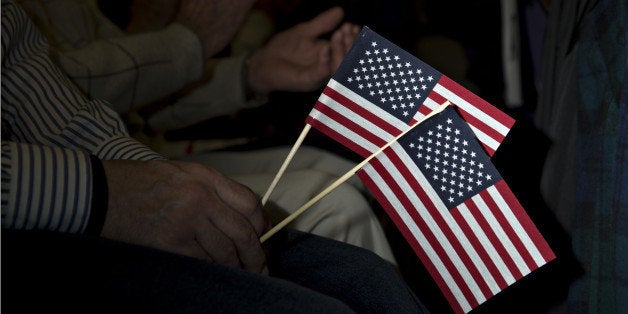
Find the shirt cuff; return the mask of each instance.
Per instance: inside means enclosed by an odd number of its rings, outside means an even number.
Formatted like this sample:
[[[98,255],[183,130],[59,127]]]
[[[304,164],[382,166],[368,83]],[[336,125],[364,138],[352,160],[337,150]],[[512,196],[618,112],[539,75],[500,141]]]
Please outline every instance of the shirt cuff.
[[[95,235],[99,235],[102,231],[105,221],[108,205],[108,189],[105,171],[101,161],[96,156],[90,155],[92,175],[93,188],[92,192],[91,209],[87,225],[84,231],[85,234]]]

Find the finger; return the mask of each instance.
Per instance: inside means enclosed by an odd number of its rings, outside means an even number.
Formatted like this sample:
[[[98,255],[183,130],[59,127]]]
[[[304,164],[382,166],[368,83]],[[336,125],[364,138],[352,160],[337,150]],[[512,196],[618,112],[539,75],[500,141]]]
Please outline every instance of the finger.
[[[342,20],[344,16],[344,12],[342,8],[338,7],[334,7],[323,12],[312,19],[306,22],[299,24],[299,28],[303,31],[304,35],[310,37],[314,38],[322,35],[326,33],[330,32],[336,28]]]
[[[346,55],[346,51],[344,46],[345,40],[344,42],[345,33],[341,30],[337,30],[339,31],[334,32],[330,41],[330,68],[333,74],[340,65]]]
[[[345,51],[345,54],[349,51],[356,39],[359,34],[360,30],[360,28],[356,25],[348,23],[346,23],[343,27],[343,29],[345,36],[343,36],[344,43],[343,43]]]
[[[236,246],[230,238],[213,224],[209,219],[198,219],[195,225],[195,239],[201,249],[208,260],[224,265],[236,268],[240,268],[241,266]]]
[[[247,187],[235,181],[221,175],[215,177],[215,182],[211,186],[214,190],[216,194],[224,203],[227,206],[243,215],[249,222],[259,237],[262,233],[267,227],[267,222],[264,218],[262,211],[262,207],[258,197]]]
[[[220,210],[207,211],[208,216],[214,226],[228,237],[234,246],[242,268],[259,273],[261,272],[265,264],[265,256],[260,242],[258,233],[253,227],[248,219],[243,215],[230,207],[225,203],[218,202],[215,206],[220,206]]]

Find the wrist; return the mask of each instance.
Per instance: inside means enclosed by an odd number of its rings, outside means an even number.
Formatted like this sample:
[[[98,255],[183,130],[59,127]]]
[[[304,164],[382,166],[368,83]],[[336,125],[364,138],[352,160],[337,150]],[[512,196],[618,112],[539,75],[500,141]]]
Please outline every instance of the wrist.
[[[257,52],[253,52],[246,55],[243,62],[242,71],[242,76],[244,92],[247,101],[266,101],[269,91],[271,90],[264,85],[264,80],[260,79],[258,70],[260,62]]]

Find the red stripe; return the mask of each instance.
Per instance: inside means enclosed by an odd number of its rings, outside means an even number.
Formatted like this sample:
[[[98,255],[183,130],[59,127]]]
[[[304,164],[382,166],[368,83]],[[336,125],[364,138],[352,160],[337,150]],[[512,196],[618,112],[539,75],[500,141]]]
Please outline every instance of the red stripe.
[[[376,125],[394,137],[400,134],[402,131],[381,117],[376,115],[370,110],[362,104],[358,104],[354,102],[337,91],[328,86],[324,89],[323,93],[331,98],[337,102],[343,105],[360,116]],[[391,115],[391,117],[395,117]]]
[[[453,217],[464,233],[469,240],[474,249],[480,257],[480,258],[486,266],[490,274],[494,279],[501,290],[505,289],[508,285],[502,276],[486,250],[482,245],[477,237],[473,232],[460,213],[461,212],[455,208],[450,211]],[[489,293],[489,296],[492,296],[492,293]]]
[[[315,109],[327,116],[332,120],[349,129],[373,144],[378,147],[384,146],[387,142],[367,129],[349,119],[345,116],[335,111],[328,106],[320,102],[317,102]],[[334,132],[330,134],[319,128],[322,127],[331,130],[333,129],[321,123],[312,123],[316,119],[312,118],[310,124],[336,140],[350,147],[359,145],[349,138],[347,134],[343,134],[337,130],[333,130]],[[351,140],[352,145],[349,145],[345,142],[341,141],[342,138]],[[366,148],[359,146],[361,147],[360,151],[368,150]],[[341,138],[333,137],[334,134],[341,136]],[[368,153],[361,156],[369,156],[371,152]],[[359,152],[357,149],[353,151]]]
[[[523,243],[520,238],[510,224],[503,213],[498,207],[491,196],[487,193],[481,193],[480,195],[487,205],[491,211],[493,215],[503,229],[510,240],[513,244],[515,248],[519,253],[528,267],[531,271],[537,268],[536,264],[532,256]],[[510,210],[506,208],[502,210]]]
[[[458,95],[460,97],[464,99],[475,107],[479,109],[495,119],[510,129],[516,121],[511,117],[505,113],[478,96],[474,94],[468,90],[451,79],[443,75],[439,81],[439,84]]]
[[[338,132],[334,129],[330,128],[326,125],[322,124],[319,120],[315,119],[310,116],[306,117],[306,122],[319,131],[340,143],[360,155],[364,157],[370,156],[373,153],[364,148],[342,134]]]
[[[467,269],[474,280],[478,285],[485,298],[487,298],[492,295],[488,286],[484,281],[478,269],[473,263],[470,257],[464,249],[462,245],[445,221],[445,219],[432,202],[425,191],[422,187],[421,183],[417,181],[405,164],[391,148],[384,151],[384,152],[395,166],[419,198],[425,207],[424,208],[433,219],[438,227],[443,233]],[[405,208],[415,208],[415,211],[419,211],[418,204],[413,204],[408,200],[408,204],[403,203]],[[473,295],[467,298],[473,307],[478,305],[477,301]],[[417,212],[417,218],[414,220],[421,219]],[[434,241],[438,242],[435,237]],[[424,184],[430,184],[426,182]]]
[[[487,237],[489,241],[493,246],[504,263],[515,279],[518,279],[522,277],[522,275],[513,260],[508,253],[504,246],[493,231],[489,223],[488,222],[471,199],[469,199],[463,203],[468,207],[470,213],[475,219],[481,230],[483,230]]]
[[[436,103],[441,104],[445,103],[446,99],[433,91],[431,91],[429,95],[428,93],[428,98],[430,98],[436,102]],[[424,115],[424,116],[432,112],[434,109],[427,106],[427,105],[423,104],[419,107],[418,112]],[[415,115],[413,118],[411,125],[412,125],[418,121],[419,120],[413,119],[417,116]]]
[[[556,256],[523,208],[508,186],[504,180],[501,180],[494,185],[505,200],[511,207],[512,211],[528,234],[532,241],[535,245],[546,262],[553,260]]]
[[[379,202],[413,249],[445,297],[456,313],[464,313],[464,311],[454,296],[435,266],[430,259],[418,241],[408,227],[401,218],[394,207],[368,174],[361,169],[357,174],[374,196]],[[384,169],[383,165],[375,158],[370,163],[380,175],[387,173]]]

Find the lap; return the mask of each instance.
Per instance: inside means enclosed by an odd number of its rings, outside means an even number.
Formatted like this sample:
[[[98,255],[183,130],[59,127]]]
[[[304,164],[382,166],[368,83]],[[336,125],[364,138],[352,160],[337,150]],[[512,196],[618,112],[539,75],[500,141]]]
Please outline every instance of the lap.
[[[382,277],[375,282],[370,279],[373,268],[397,289],[386,293],[397,292],[406,306],[419,308],[420,304],[386,262],[365,250],[334,241],[302,233],[282,232],[269,240],[271,276],[264,276],[166,252],[107,240],[103,238],[43,232],[17,232],[3,230],[2,239],[3,288],[2,295],[4,309],[18,309],[23,312],[42,310],[49,312],[55,309],[65,312],[89,312],[122,311],[195,313],[209,310],[217,312],[348,312],[350,308],[378,306],[372,302],[388,307],[381,299],[347,292],[349,285],[356,282],[354,276],[365,281],[360,287],[373,289],[372,293],[379,294]],[[352,258],[358,256],[358,261],[338,263],[338,259]],[[354,269],[351,265],[361,265],[367,268]]]

